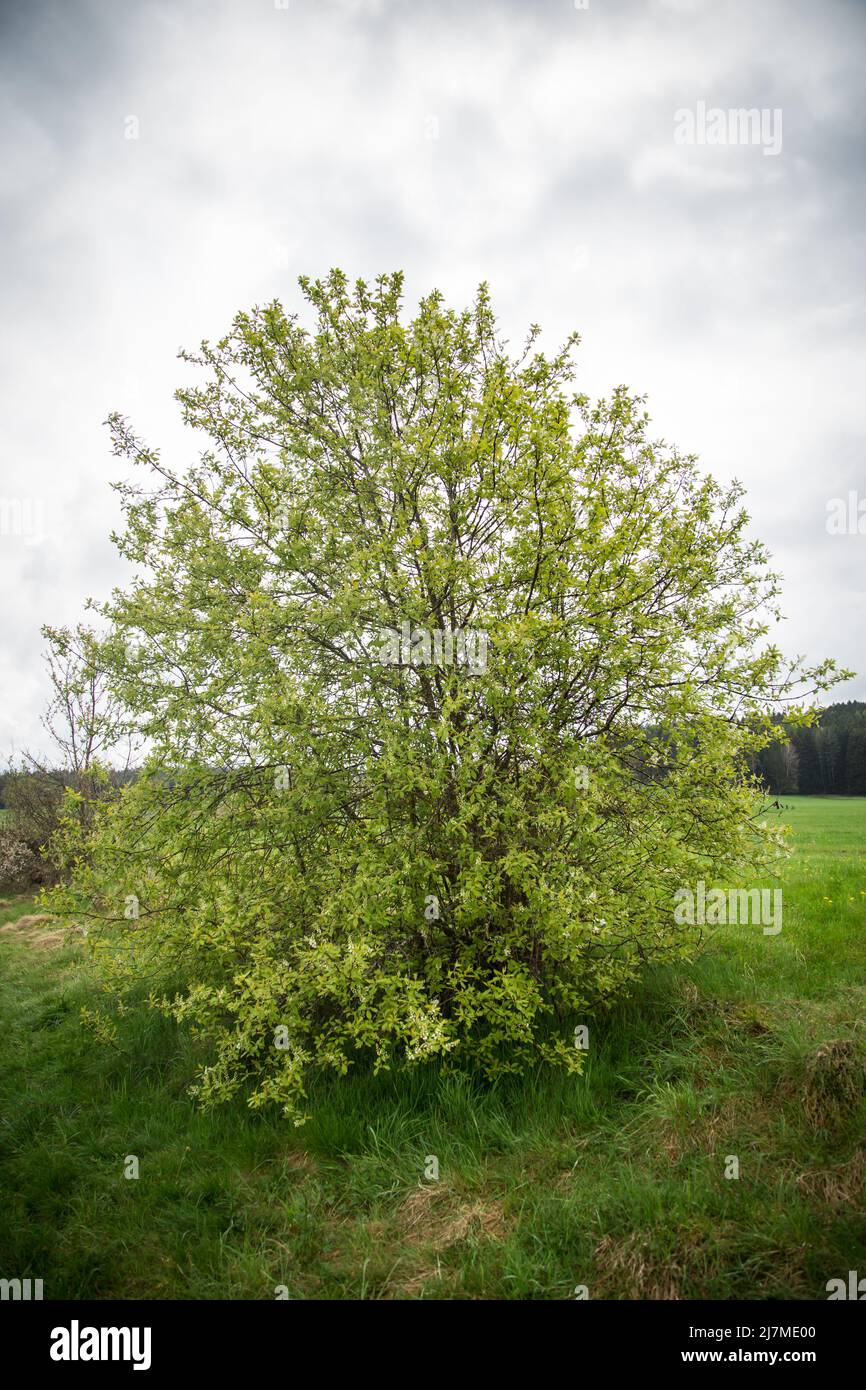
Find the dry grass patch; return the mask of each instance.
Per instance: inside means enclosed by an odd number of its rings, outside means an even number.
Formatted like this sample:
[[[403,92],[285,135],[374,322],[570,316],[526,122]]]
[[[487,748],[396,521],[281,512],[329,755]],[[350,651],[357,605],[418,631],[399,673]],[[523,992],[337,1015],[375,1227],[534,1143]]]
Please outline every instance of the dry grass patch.
[[[415,1189],[399,1206],[390,1225],[390,1233],[402,1252],[385,1281],[381,1296],[390,1299],[420,1298],[434,1284],[440,1285],[437,1292],[442,1293],[443,1280],[455,1278],[453,1267],[443,1266],[443,1259],[463,1243],[476,1244],[501,1241],[507,1236],[508,1228],[502,1201],[495,1199],[465,1199],[446,1186],[431,1185]]]
[[[736,1093],[704,1106],[701,1114],[694,1116],[653,1114],[640,1128],[639,1132],[646,1144],[648,1151],[661,1155],[668,1164],[696,1155],[706,1155],[711,1158],[729,1152],[736,1136],[743,1136],[744,1117],[748,1118],[749,1133],[754,1136],[772,1131],[773,1116],[761,1112],[750,1096]]]
[[[430,1185],[416,1189],[403,1202],[397,1212],[397,1219],[403,1240],[413,1247],[427,1247],[440,1253],[465,1240],[500,1240],[505,1238],[508,1229],[502,1202],[496,1199],[465,1201],[448,1188]]]
[[[596,1270],[594,1284],[589,1293],[596,1298],[604,1296],[655,1301],[671,1301],[680,1299],[683,1270],[677,1261],[663,1261],[649,1249],[646,1242],[638,1232],[624,1237],[605,1235],[595,1248],[594,1255]]]
[[[47,925],[56,923],[57,919],[49,913],[24,914],[16,920],[0,927],[0,934],[9,935],[21,940],[29,946],[38,950],[51,950],[58,949],[65,945],[71,937],[83,935],[83,929],[75,923],[70,923],[63,926],[53,926],[50,930]]]
[[[859,1211],[866,1209],[866,1148],[860,1148],[846,1162],[821,1170],[807,1170],[797,1177],[797,1186],[809,1196],[822,1202],[835,1210],[844,1209]]]
[[[421,1297],[433,1282],[441,1282],[443,1275],[441,1266],[437,1261],[436,1265],[422,1266],[412,1273],[406,1273],[399,1278],[389,1290],[389,1294],[391,1298],[407,1299]]]
[[[859,1103],[866,1088],[866,1070],[857,1045],[850,1040],[837,1040],[822,1044],[808,1060],[803,1097],[804,1113],[813,1129],[823,1129],[843,1121]]]
[[[6,924],[0,928],[0,932],[7,933],[29,933],[33,928],[54,920],[50,914],[42,913],[23,915],[14,921]]]

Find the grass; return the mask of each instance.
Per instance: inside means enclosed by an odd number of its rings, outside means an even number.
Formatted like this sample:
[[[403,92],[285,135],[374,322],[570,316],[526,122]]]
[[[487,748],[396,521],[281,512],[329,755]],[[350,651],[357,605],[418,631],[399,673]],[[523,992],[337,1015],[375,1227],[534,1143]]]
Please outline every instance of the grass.
[[[77,940],[40,951],[46,927],[0,932],[0,1276],[43,1278],[46,1297],[271,1299],[280,1285],[295,1299],[457,1298],[565,1299],[583,1284],[592,1298],[825,1299],[827,1280],[866,1268],[866,799],[787,798],[796,852],[784,871],[784,931],[770,938],[753,926],[721,929],[692,966],[655,972],[615,1014],[593,1029],[585,1076],[568,1080],[546,1070],[494,1087],[432,1067],[378,1078],[357,1074],[321,1083],[312,1098],[314,1117],[301,1131],[275,1116],[254,1116],[241,1104],[199,1114],[185,1095],[195,1061],[188,1039],[157,1016],[126,1016],[113,1045],[99,1043],[79,1025],[80,1008],[97,1006],[85,957]],[[0,912],[0,929],[33,905],[18,899]],[[123,1177],[129,1155],[139,1159],[139,1179]],[[424,1177],[430,1156],[439,1162],[439,1181]],[[724,1177],[732,1155],[740,1163],[738,1180]]]

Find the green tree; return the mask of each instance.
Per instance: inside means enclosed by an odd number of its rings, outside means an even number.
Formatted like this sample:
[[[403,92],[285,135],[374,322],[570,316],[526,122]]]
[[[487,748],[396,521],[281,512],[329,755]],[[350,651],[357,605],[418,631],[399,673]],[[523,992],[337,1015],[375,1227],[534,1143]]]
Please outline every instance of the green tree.
[[[809,726],[791,730],[791,740],[796,751],[798,759],[798,771],[799,791],[805,795],[819,794],[827,790],[823,782],[821,766],[819,760],[814,727]]]
[[[789,745],[778,740],[774,740],[761,750],[757,762],[757,770],[769,793],[776,796],[790,791],[785,756],[785,750]]]
[[[849,794],[858,795],[866,795],[866,728],[853,728],[848,736],[847,779],[846,789]]]
[[[814,742],[819,772],[821,790],[828,793],[834,793],[843,790],[838,784],[840,765],[840,751],[839,736],[834,728],[819,726],[814,729]]]
[[[579,1070],[574,1026],[630,985],[647,962],[670,959],[694,947],[694,929],[675,924],[673,894],[680,885],[759,867],[780,852],[778,834],[756,818],[761,795],[745,764],[773,736],[770,709],[833,680],[833,665],[792,673],[766,638],[778,590],[762,547],[747,537],[740,487],[722,487],[700,473],[694,459],[651,439],[641,400],[621,388],[595,405],[572,388],[574,338],[552,356],[540,352],[535,329],[517,357],[499,339],[486,287],[463,313],[430,294],[407,321],[399,274],[352,286],[336,271],[323,282],[300,281],[315,318],[309,329],[275,303],[238,316],[226,338],[185,357],[205,373],[202,384],[178,392],[186,422],[208,440],[197,463],[176,472],[113,417],[115,452],[140,465],[150,485],[119,485],[127,523],[118,545],[139,576],[103,608],[111,629],[100,655],[118,697],[153,750],[143,777],[101,812],[98,832],[63,901],[84,920],[116,988],[149,979],[157,1002],[212,1040],[199,1093],[216,1100],[249,1083],[253,1104],[275,1101],[299,1116],[308,1071],[372,1055],[377,1067],[434,1056],[477,1060],[492,1075],[539,1057]]]
[[[789,740],[782,747],[783,776],[780,788],[781,793],[785,795],[796,794],[799,789],[799,759],[797,751],[793,744]]]

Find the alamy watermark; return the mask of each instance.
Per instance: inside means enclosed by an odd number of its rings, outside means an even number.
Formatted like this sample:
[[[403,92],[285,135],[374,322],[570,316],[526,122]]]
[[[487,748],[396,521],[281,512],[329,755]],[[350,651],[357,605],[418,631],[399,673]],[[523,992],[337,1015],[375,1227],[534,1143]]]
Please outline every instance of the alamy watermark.
[[[850,490],[845,498],[832,498],[827,503],[826,531],[832,535],[866,535],[866,496],[860,496],[855,490]]]
[[[44,508],[41,500],[28,497],[22,498],[0,498],[0,537],[22,537],[28,545],[39,544],[44,538]]]
[[[0,1301],[28,1301],[32,1300],[39,1301],[43,1299],[43,1279],[8,1279],[2,1278],[0,1282]]]
[[[866,1301],[866,1277],[858,1278],[858,1272],[854,1270],[848,1270],[847,1284],[843,1278],[830,1279],[825,1286],[829,1301],[845,1300]]]
[[[705,100],[698,100],[695,110],[681,108],[674,111],[674,142],[679,145],[708,145],[712,146],[745,145],[761,145],[764,156],[776,156],[782,151],[782,110],[778,108],[733,108],[727,110],[713,107],[708,109]]]
[[[51,1332],[50,1358],[55,1362],[94,1361],[131,1362],[134,1371],[149,1369],[151,1364],[151,1327],[109,1327],[81,1326],[77,1319],[73,1319],[69,1327],[57,1326]]]
[[[782,929],[782,890],[731,888],[727,890],[716,888],[707,890],[704,880],[698,880],[694,890],[689,887],[678,888],[674,894],[675,907],[674,920],[679,925],[762,925],[764,935],[777,935]]]
[[[379,630],[377,660],[384,665],[413,666],[429,665],[440,666],[465,666],[471,674],[482,674],[487,668],[488,634],[480,630],[448,627],[430,630],[414,627],[407,618],[399,628],[384,628]]]

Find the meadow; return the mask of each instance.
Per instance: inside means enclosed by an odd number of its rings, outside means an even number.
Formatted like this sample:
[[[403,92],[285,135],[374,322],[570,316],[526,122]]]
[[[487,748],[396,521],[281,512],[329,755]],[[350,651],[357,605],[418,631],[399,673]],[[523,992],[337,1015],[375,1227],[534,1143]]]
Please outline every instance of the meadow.
[[[312,1119],[297,1129],[275,1113],[253,1114],[240,1102],[202,1114],[186,1096],[196,1063],[196,1045],[172,1024],[149,1012],[125,1015],[113,1040],[99,1040],[81,1026],[81,1010],[100,1007],[81,939],[33,916],[33,900],[14,899],[0,910],[0,1276],[43,1278],[46,1298],[323,1299],[572,1299],[585,1289],[591,1299],[826,1299],[826,1283],[866,1264],[866,798],[790,798],[779,818],[792,828],[792,855],[783,869],[784,930],[772,937],[753,926],[724,927],[709,934],[694,964],[653,971],[623,1006],[592,1024],[584,1076],[569,1079],[544,1069],[494,1086],[431,1066],[373,1077],[361,1072],[320,1082],[310,1094]],[[139,1178],[124,1177],[130,1155],[138,1158]]]

